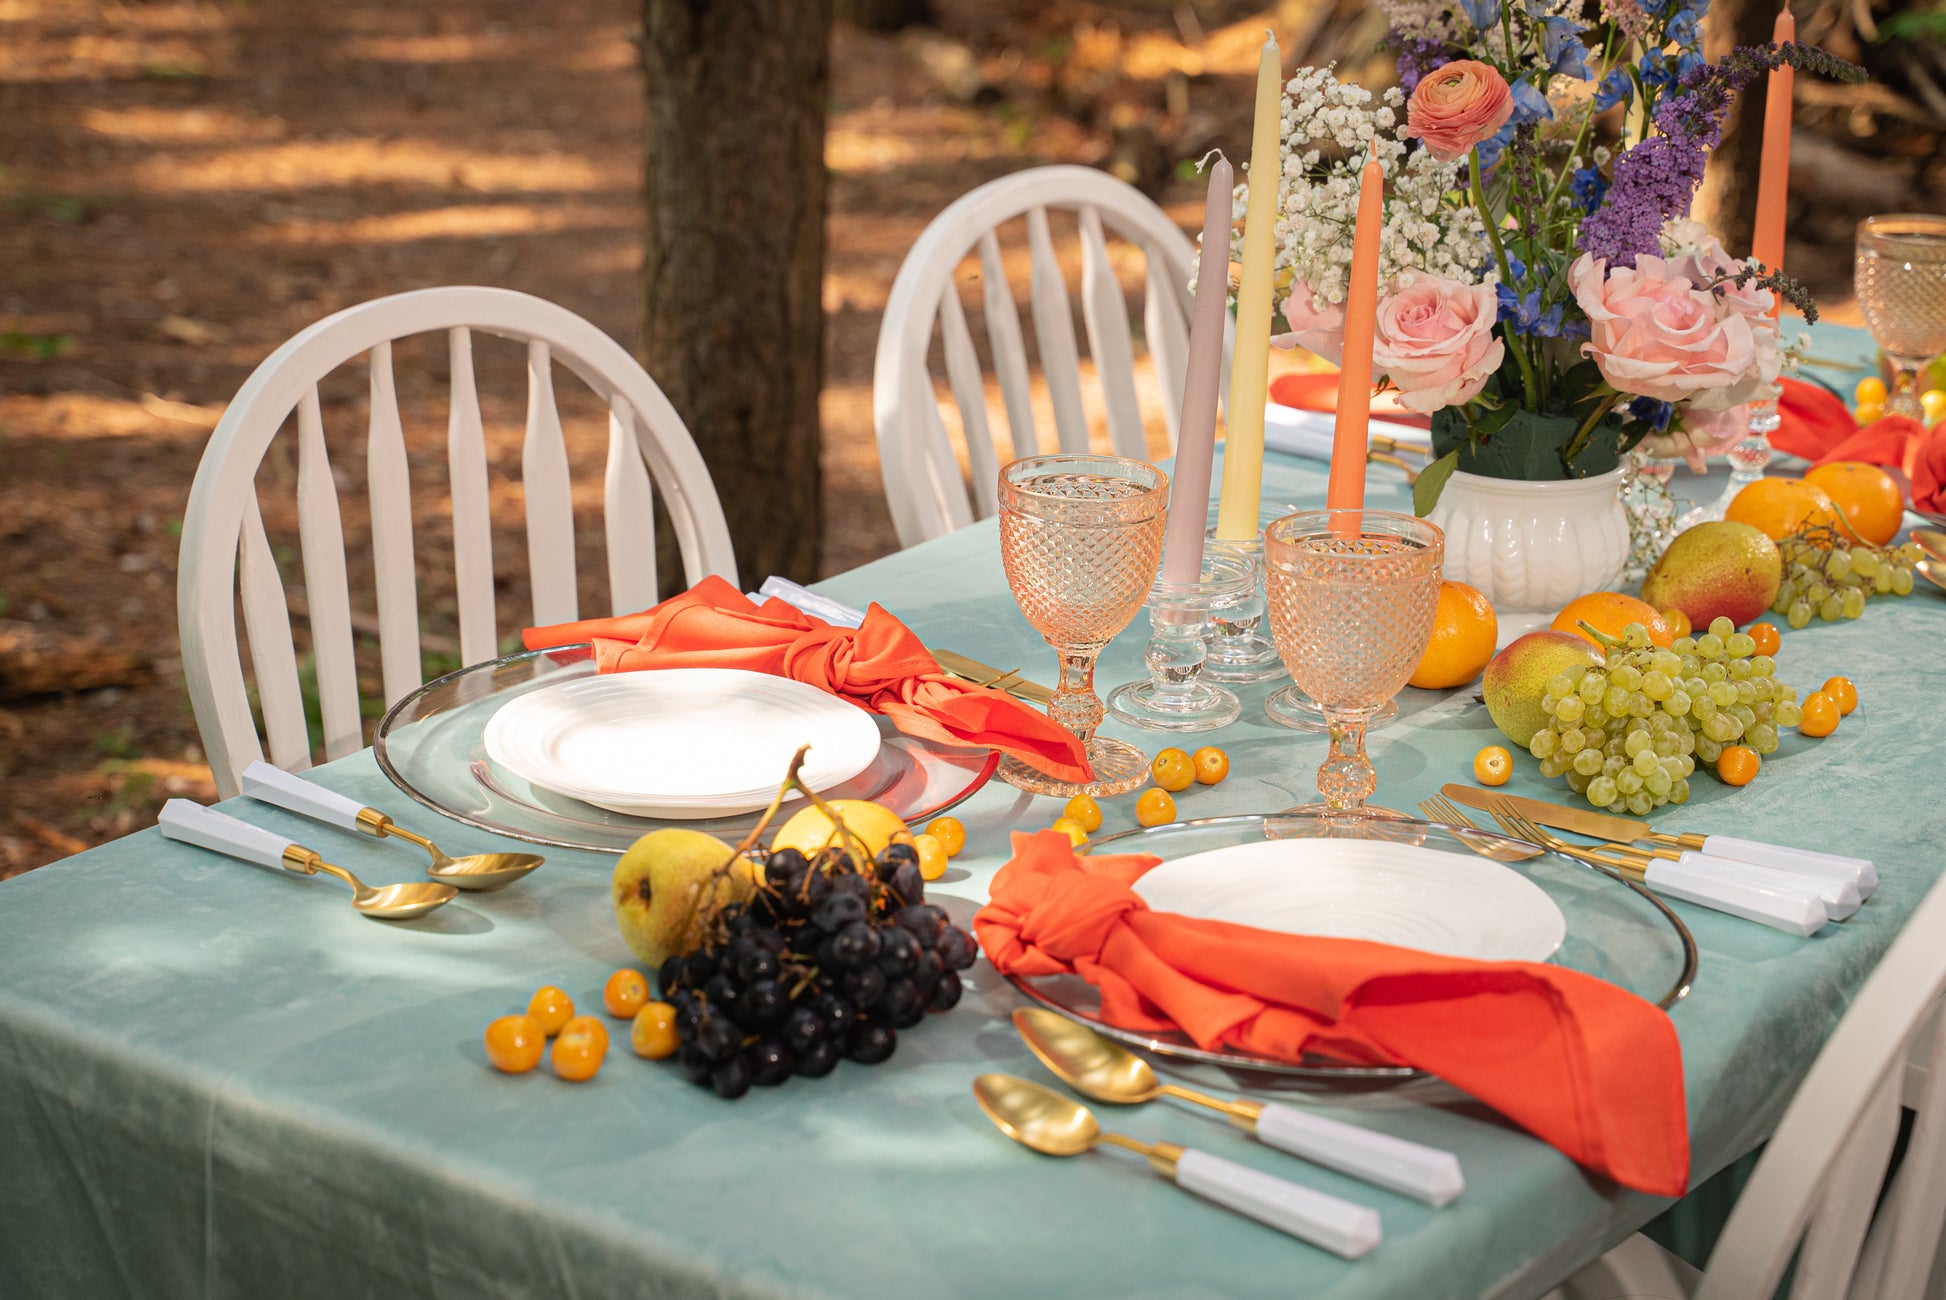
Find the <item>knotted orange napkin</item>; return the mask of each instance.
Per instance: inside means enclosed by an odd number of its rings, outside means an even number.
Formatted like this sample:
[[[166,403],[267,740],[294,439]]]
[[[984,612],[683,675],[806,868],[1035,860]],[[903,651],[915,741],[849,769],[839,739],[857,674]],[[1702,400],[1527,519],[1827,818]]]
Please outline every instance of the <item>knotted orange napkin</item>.
[[[741,669],[791,677],[885,715],[905,734],[943,743],[997,749],[1063,781],[1092,780],[1083,743],[1050,718],[1004,692],[986,689],[947,675],[912,631],[874,602],[858,629],[834,627],[774,597],[759,607],[723,579],[710,575],[687,592],[641,613],[526,629],[522,641],[529,651],[592,642],[599,672],[683,668]]]
[[[1283,406],[1317,412],[1335,412],[1340,374],[1334,369],[1326,372],[1314,373],[1291,372],[1277,376],[1269,382],[1269,400]],[[1392,422],[1430,428],[1431,416],[1409,411],[1398,403],[1396,391],[1382,390],[1372,395],[1371,413]]]
[[[1469,1093],[1577,1161],[1629,1187],[1672,1198],[1686,1191],[1689,1161],[1680,1043],[1668,1015],[1632,993],[1574,970],[1538,963],[1483,963],[1363,941],[1301,937],[1150,910],[1129,885],[1159,861],[1147,855],[1077,858],[1064,833],[1044,831],[1013,836],[1013,859],[998,872],[973,927],[987,956],[1002,973],[1024,976],[1076,973],[1100,989],[1102,1019],[1119,1027],[1150,1031],[1179,1028],[1204,1047],[1225,1045],[1293,1062],[1308,1050],[1353,1062],[1418,1066]]]
[[[1782,390],[1778,405],[1780,425],[1770,438],[1775,447],[1819,464],[1837,461],[1860,461],[1898,469],[1908,478],[1913,507],[1928,513],[1946,512],[1946,425],[1929,431],[1922,423],[1904,415],[1888,415],[1861,429],[1841,398],[1819,386],[1787,377],[1781,380]]]

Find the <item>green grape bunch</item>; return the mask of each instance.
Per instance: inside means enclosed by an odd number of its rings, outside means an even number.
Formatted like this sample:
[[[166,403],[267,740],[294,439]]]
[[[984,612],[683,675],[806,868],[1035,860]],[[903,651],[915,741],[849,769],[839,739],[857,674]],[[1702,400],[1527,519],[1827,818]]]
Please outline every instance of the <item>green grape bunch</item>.
[[[1581,624],[1607,650],[1603,667],[1577,666],[1548,680],[1541,706],[1551,720],[1533,735],[1528,747],[1545,777],[1565,777],[1569,787],[1599,809],[1642,817],[1666,803],[1684,804],[1690,795],[1690,779],[1699,764],[1713,765],[1725,747],[1742,744],[1765,756],[1777,750],[1780,728],[1795,726],[1802,719],[1797,690],[1777,679],[1774,658],[1756,653],[1756,641],[1719,616],[1702,636],[1677,638],[1668,648],[1655,647],[1642,624],[1628,623],[1619,640]]]
[[[1872,596],[1906,596],[1913,589],[1913,568],[1924,553],[1913,541],[1899,546],[1874,547],[1843,535],[1831,525],[1809,524],[1777,543],[1785,570],[1770,611],[1783,616],[1793,630],[1805,627],[1814,615],[1827,622],[1860,617]]]

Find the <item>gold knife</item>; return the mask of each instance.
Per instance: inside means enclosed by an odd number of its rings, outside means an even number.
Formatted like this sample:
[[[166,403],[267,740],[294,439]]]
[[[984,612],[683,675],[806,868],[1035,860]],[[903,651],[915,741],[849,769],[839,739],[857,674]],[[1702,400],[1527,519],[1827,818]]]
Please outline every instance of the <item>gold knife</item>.
[[[953,675],[983,685],[997,682],[1012,674],[955,652],[936,647],[927,648],[942,668]],[[1054,693],[1051,688],[1023,679],[1016,679],[1001,688],[1021,699],[1044,706],[1052,700]]]
[[[1494,801],[1507,800],[1519,813],[1544,826],[1624,844],[1642,841],[1666,847],[1694,850],[1737,861],[1795,871],[1823,878],[1853,881],[1864,896],[1876,888],[1877,876],[1871,861],[1726,836],[1695,833],[1672,834],[1654,831],[1650,823],[1449,782],[1440,792],[1466,806],[1491,812]]]

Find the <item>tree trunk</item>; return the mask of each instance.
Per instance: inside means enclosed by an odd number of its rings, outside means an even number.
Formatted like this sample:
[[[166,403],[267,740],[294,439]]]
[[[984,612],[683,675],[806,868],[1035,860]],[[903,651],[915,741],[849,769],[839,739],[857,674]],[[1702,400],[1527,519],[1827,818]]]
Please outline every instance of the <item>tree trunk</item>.
[[[646,365],[695,435],[723,503],[746,587],[774,573],[806,582],[816,577],[821,526],[818,405],[823,369],[821,287],[827,188],[823,151],[828,91],[831,0],[644,0],[643,58],[646,88],[646,232],[643,269]]]
[[[1717,234],[1733,257],[1745,257],[1750,253],[1761,159],[1766,81],[1761,76],[1740,94],[1729,112],[1723,141],[1711,154],[1695,208],[1695,214]],[[1736,46],[1768,44],[1778,10],[1774,0],[1716,0],[1705,18],[1705,55],[1714,62]]]
[[[907,26],[932,23],[930,0],[834,0],[834,15],[837,21],[850,24],[863,30],[883,32],[897,31]]]

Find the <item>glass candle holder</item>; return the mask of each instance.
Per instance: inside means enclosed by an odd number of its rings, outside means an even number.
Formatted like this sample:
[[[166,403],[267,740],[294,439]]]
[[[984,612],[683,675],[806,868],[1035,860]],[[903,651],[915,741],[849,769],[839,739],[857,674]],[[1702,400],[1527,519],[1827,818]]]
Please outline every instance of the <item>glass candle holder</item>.
[[[1171,732],[1196,732],[1216,729],[1238,719],[1242,707],[1235,693],[1204,679],[1208,659],[1207,630],[1212,610],[1233,601],[1260,581],[1256,564],[1226,543],[1207,543],[1197,583],[1170,583],[1158,579],[1148,597],[1152,634],[1143,654],[1149,677],[1120,685],[1108,696],[1108,708],[1119,718],[1143,729]]]
[[[1228,598],[1212,606],[1205,627],[1207,656],[1202,675],[1208,680],[1230,684],[1249,684],[1282,678],[1286,673],[1273,641],[1267,636],[1262,527],[1294,510],[1287,505],[1267,505],[1260,510],[1259,531],[1249,539],[1218,541],[1215,534],[1217,510],[1213,502],[1209,514],[1209,545],[1226,547],[1250,565],[1251,577],[1244,587]]]

